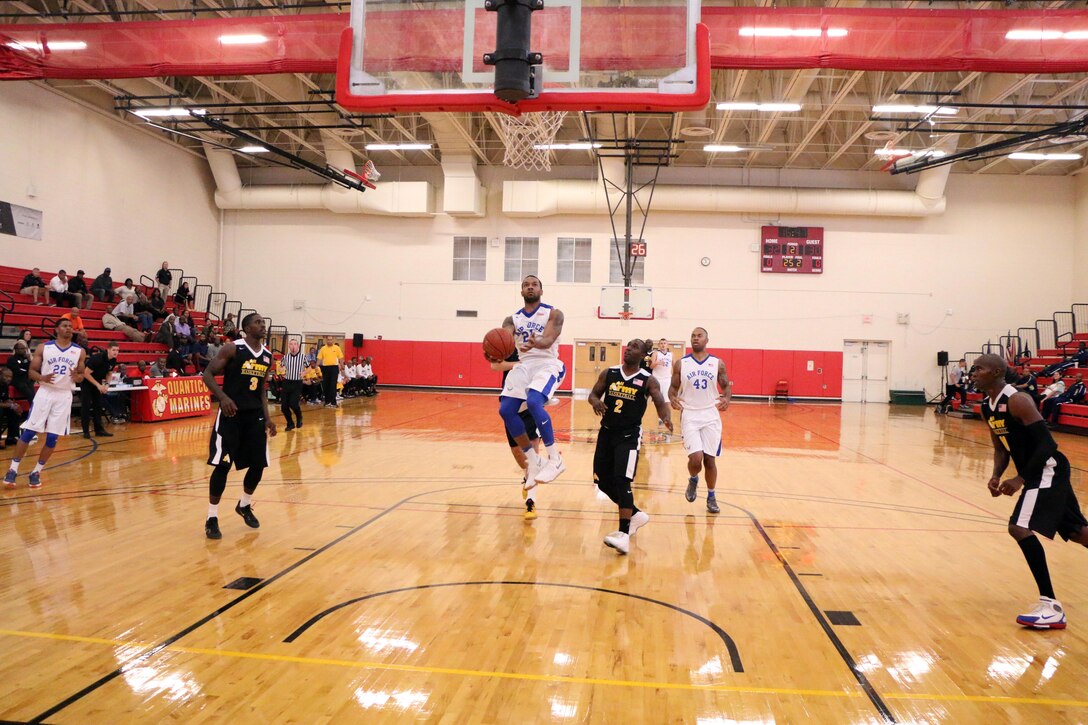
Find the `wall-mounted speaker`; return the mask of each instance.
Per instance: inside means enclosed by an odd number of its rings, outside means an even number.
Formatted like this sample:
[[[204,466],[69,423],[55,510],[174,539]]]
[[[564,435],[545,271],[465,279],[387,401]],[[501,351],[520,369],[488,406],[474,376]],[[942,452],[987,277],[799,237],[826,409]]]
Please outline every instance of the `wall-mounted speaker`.
[[[363,346],[364,342],[364,334],[360,333],[354,333],[352,339],[354,347],[359,347]],[[947,362],[947,353],[945,356]]]

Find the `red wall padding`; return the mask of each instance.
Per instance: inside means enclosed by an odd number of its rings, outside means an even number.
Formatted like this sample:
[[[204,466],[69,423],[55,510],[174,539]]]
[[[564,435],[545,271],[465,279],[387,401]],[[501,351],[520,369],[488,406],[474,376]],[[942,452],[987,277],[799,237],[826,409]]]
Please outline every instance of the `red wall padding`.
[[[701,20],[710,30],[712,68],[761,69],[830,68],[905,72],[958,70],[1018,73],[1068,73],[1088,71],[1088,43],[1075,37],[1043,40],[1008,40],[1007,31],[1088,31],[1088,13],[1083,10],[949,10],[886,8],[798,8],[704,7]],[[306,14],[239,18],[213,18],[107,23],[29,23],[0,26],[0,79],[72,78],[76,79],[306,72],[335,73],[341,31],[349,24],[347,14]],[[594,40],[582,48],[581,67],[631,69],[663,62],[678,49],[676,41],[665,29],[675,30],[675,11],[664,8],[639,9],[585,8],[582,34]],[[396,13],[374,14],[366,56],[369,66],[423,72],[460,68],[462,55],[460,35],[448,31],[463,24],[462,14],[453,10],[411,10],[411,23]],[[547,26],[566,21],[562,10],[534,21],[534,41],[558,61],[565,52],[564,43],[548,38]],[[742,27],[813,30],[813,37],[761,37],[741,34]],[[258,45],[223,45],[218,37],[225,34],[261,34],[270,39]],[[49,42],[82,41],[88,45],[83,50],[49,52]],[[596,27],[625,27],[628,32],[588,31]]]
[[[372,356],[374,370],[381,384],[476,388],[499,388],[502,374],[491,371],[477,342],[439,342],[384,340],[366,340],[361,348],[354,347],[349,339],[345,341],[345,352],[348,357]],[[778,380],[786,380],[791,397],[841,398],[842,353],[838,351],[807,351],[732,349],[711,348],[710,352],[724,361],[736,395],[774,395]],[[560,357],[567,367],[567,377],[559,389],[566,391],[572,390],[572,345],[560,345]],[[808,360],[813,360],[814,371],[806,371]]]

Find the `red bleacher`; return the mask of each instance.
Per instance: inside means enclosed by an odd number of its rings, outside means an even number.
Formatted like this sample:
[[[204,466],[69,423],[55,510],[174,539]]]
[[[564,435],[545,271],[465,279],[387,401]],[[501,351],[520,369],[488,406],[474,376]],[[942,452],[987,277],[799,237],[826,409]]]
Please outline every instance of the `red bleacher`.
[[[14,300],[13,310],[4,315],[4,327],[29,329],[36,340],[44,340],[50,337],[41,329],[44,323],[46,331],[51,329],[51,322],[67,312],[67,308],[50,306],[49,299],[42,305],[36,305],[31,296],[20,294],[21,281],[32,270],[0,265],[0,289]],[[94,301],[90,308],[79,311],[89,343],[103,347],[115,340],[119,345],[118,361],[126,366],[125,374],[130,377],[138,374],[135,365],[140,359],[150,363],[167,353],[166,347],[158,343],[129,341],[122,332],[106,330],[102,323],[102,316],[113,309],[115,304]],[[193,311],[192,316],[195,326],[199,328],[205,324],[206,313]],[[40,276],[47,284],[56,273],[43,271]],[[172,300],[167,300],[167,310],[172,309]],[[93,280],[92,276],[87,278],[88,288]],[[156,322],[154,330],[158,329],[160,323]],[[0,297],[0,301],[6,302],[6,298]],[[122,284],[115,282],[115,288]],[[145,293],[151,291],[144,287]],[[6,352],[2,359],[6,360]]]

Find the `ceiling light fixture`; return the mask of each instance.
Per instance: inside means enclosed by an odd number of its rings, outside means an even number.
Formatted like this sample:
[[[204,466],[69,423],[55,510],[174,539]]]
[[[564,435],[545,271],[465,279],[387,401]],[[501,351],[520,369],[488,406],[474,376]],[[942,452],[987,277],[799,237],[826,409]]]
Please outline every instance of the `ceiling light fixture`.
[[[416,143],[388,144],[376,143],[374,144],[367,144],[365,148],[369,151],[384,151],[407,150],[431,150],[432,144],[426,143]]]
[[[82,50],[87,48],[87,43],[82,41],[61,41],[45,40],[45,48],[51,52],[56,51],[61,51]],[[43,52],[43,45],[35,41],[13,41],[7,43],[6,46],[17,50]]]
[[[717,110],[759,111],[760,112],[795,112],[802,110],[802,105],[797,103],[782,103],[778,102],[766,103],[738,102],[725,102],[716,104]]]
[[[593,148],[599,148],[603,145],[599,143],[579,142],[572,143],[562,143],[540,144],[535,144],[533,148],[536,150],[589,150]]]
[[[947,152],[940,150],[933,149],[921,150],[916,150],[901,148],[882,148],[875,151],[874,155],[884,158],[918,156],[924,157],[939,158],[946,156]]]
[[[1037,160],[1041,161],[1076,160],[1083,158],[1081,154],[1073,153],[1052,153],[1030,152],[1014,152],[1008,156],[1008,158],[1018,160]]]
[[[931,115],[958,115],[959,109],[953,107],[925,105],[889,104],[883,105],[876,105],[872,107],[872,113],[892,113],[890,114],[902,113]]]
[[[237,35],[223,35],[218,38],[219,42],[223,45],[253,45],[267,42],[268,38],[266,36],[258,34],[241,34]]]
[[[1022,29],[1018,30],[1011,30],[1006,33],[1005,39],[1010,40],[1053,40],[1057,39],[1068,40],[1083,40],[1088,39],[1088,30],[1074,30],[1070,31],[1050,30]]]
[[[747,151],[749,149],[734,145],[724,145],[710,144],[708,145],[704,145],[703,150],[708,153],[734,153]]]
[[[167,108],[148,108],[130,109],[130,112],[143,118],[186,117],[192,115],[202,115],[206,114],[206,109],[190,109],[179,107],[171,107]]]
[[[848,35],[848,30],[841,28],[832,28],[825,30],[818,28],[759,27],[741,27],[738,32],[741,37],[776,37],[780,38],[791,37],[820,37],[824,34],[828,37],[840,38]]]
[[[264,153],[269,152],[269,149],[263,146],[251,145],[239,148],[238,151],[249,154]]]

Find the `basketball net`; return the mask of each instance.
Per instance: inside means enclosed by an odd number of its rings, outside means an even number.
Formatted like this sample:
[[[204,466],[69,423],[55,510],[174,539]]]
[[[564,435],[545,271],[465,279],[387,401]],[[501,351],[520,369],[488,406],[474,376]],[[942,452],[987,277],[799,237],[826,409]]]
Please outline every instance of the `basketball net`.
[[[632,312],[628,311],[621,311],[619,314],[620,318],[624,320],[630,320],[632,316]]]
[[[504,164],[512,168],[547,171],[551,168],[551,148],[539,148],[552,145],[567,113],[560,111],[547,111],[538,113],[526,113],[520,116],[513,116],[502,113],[495,114],[498,118],[505,145]]]

